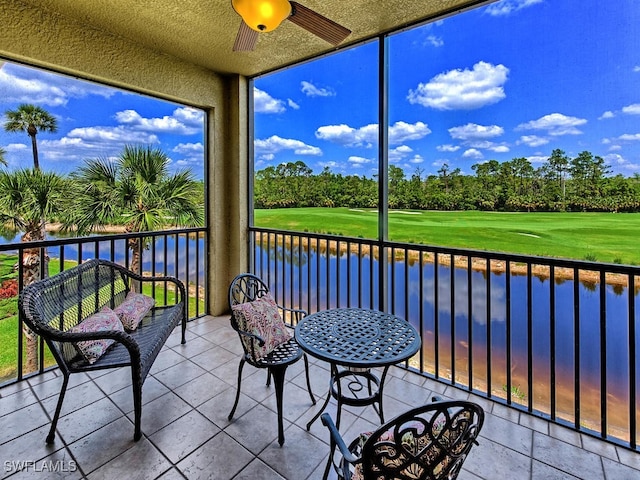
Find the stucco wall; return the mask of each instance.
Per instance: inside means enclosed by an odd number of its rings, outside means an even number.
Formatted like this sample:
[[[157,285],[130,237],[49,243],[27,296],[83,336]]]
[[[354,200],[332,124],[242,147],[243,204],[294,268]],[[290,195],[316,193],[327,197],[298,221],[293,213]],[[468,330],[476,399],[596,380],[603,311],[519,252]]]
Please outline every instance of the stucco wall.
[[[247,214],[246,181],[247,152],[246,142],[247,109],[246,103],[247,81],[242,77],[226,77],[139,46],[124,38],[112,36],[61,17],[40,11],[17,0],[3,0],[0,4],[0,57],[155,96],[204,109],[207,116],[207,147],[205,156],[209,199],[209,237],[210,241],[209,270],[209,306],[212,314],[223,314],[227,308],[227,286],[235,274],[246,269],[247,254],[246,235]]]

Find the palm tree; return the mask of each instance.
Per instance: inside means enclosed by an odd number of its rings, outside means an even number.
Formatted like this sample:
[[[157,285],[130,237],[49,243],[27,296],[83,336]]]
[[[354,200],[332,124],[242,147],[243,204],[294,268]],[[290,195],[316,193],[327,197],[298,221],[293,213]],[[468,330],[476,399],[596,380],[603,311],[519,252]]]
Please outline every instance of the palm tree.
[[[74,203],[63,223],[66,229],[76,229],[80,233],[88,233],[100,226],[124,223],[126,233],[152,231],[174,226],[200,226],[204,224],[204,206],[197,200],[200,187],[189,170],[185,170],[170,175],[168,171],[170,160],[161,150],[138,146],[127,146],[115,161],[105,158],[87,160],[72,177],[78,190],[74,195]],[[136,238],[128,240],[128,247],[132,253],[130,269],[140,273],[142,248],[148,248],[149,240]]]
[[[15,110],[9,110],[5,112],[7,119],[4,126],[6,132],[15,132],[26,131],[31,138],[34,166],[36,170],[40,170],[36,137],[37,133],[41,131],[53,133],[57,132],[57,121],[55,117],[40,107],[29,104],[22,104]]]
[[[66,202],[70,195],[66,192],[67,184],[64,178],[54,173],[47,173],[34,169],[23,169],[10,172],[0,171],[0,224],[10,226],[16,231],[24,232],[21,238],[22,242],[45,240],[44,219],[53,220],[64,210]],[[28,248],[23,250],[22,265],[25,285],[35,282],[48,273],[48,258],[44,254],[44,266],[41,261],[40,248]],[[25,326],[24,331],[27,342],[27,371],[31,372],[37,369],[38,359],[37,336]]]
[[[6,152],[1,146],[0,149],[0,165],[8,166],[6,165],[8,165],[6,160],[5,160],[4,156],[6,153]]]

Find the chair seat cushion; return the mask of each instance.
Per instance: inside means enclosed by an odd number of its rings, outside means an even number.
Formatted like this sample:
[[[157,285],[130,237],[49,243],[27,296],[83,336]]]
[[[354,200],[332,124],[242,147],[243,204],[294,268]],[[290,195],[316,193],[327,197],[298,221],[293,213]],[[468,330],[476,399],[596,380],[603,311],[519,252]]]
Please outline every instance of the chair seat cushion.
[[[259,347],[258,342],[254,342],[255,360],[258,360],[266,356],[280,345],[287,342],[292,338],[290,332],[288,331],[275,301],[268,292],[261,297],[249,302],[233,305],[232,309],[236,316],[240,329],[258,336],[264,340],[264,345]],[[251,347],[252,340],[246,337],[242,337],[247,352],[251,352],[252,346]]]
[[[396,441],[394,427],[382,432],[363,432],[350,444],[349,449],[354,455],[361,457],[365,443],[376,433],[376,455],[378,461],[383,463],[386,468],[398,468],[401,478],[423,478],[425,462],[417,461],[411,461],[424,455],[434,457],[440,455],[441,449],[436,440],[439,437],[446,421],[442,418],[432,422],[410,421],[402,425],[398,430],[400,437],[399,441]],[[363,480],[363,466],[361,462],[350,466],[352,480]],[[437,475],[445,465],[435,465],[433,472]],[[432,432],[427,432],[428,428]]]
[[[94,314],[88,317],[77,325],[68,330],[71,332],[78,332],[82,333],[108,331],[124,331],[123,325],[115,312],[108,307],[104,307],[101,311]],[[89,364],[93,364],[114,344],[115,340],[106,338],[93,340],[79,341],[74,344],[77,350],[85,359]]]
[[[155,304],[155,299],[137,292],[130,291],[124,301],[114,309],[126,331],[131,331],[135,330],[140,322],[151,310]]]

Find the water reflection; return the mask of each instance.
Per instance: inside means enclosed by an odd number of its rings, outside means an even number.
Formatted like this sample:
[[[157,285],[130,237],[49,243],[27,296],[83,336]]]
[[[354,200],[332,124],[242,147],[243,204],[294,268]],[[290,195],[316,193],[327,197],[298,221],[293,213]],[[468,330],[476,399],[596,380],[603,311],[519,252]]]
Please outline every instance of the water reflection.
[[[457,266],[444,255],[436,265],[434,258],[411,251],[407,259],[397,251],[386,267],[389,288],[384,292],[393,313],[406,317],[423,335],[422,367],[425,371],[504,398],[509,379],[514,401],[531,402],[534,409],[548,413],[554,404],[558,417],[573,423],[576,410],[580,411],[582,425],[599,430],[602,397],[606,402],[608,431],[621,438],[628,437],[630,364],[640,370],[636,358],[629,358],[629,304],[637,304],[638,294],[621,284],[609,285],[601,291],[600,284],[590,280],[575,282],[571,279],[558,276],[552,281],[544,269],[531,270],[531,275],[517,271],[507,274],[503,271]],[[258,241],[255,250],[255,267],[258,274],[268,275],[285,302],[313,311],[329,308],[355,306],[375,309],[379,304],[379,286],[380,264],[377,246],[371,246],[354,251],[353,246],[305,238],[304,242],[265,243]],[[606,315],[601,323],[601,312]]]

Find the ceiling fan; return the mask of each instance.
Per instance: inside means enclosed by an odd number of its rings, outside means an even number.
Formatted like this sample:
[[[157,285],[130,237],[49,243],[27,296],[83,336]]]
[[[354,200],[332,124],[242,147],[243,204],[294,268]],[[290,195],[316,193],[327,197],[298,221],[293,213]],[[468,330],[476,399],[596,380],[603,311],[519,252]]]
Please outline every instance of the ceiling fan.
[[[241,16],[242,20],[232,51],[252,51],[257,41],[258,33],[271,31],[278,27],[285,18],[333,45],[339,45],[352,31],[314,11],[294,1],[284,0],[232,0],[233,9]]]

